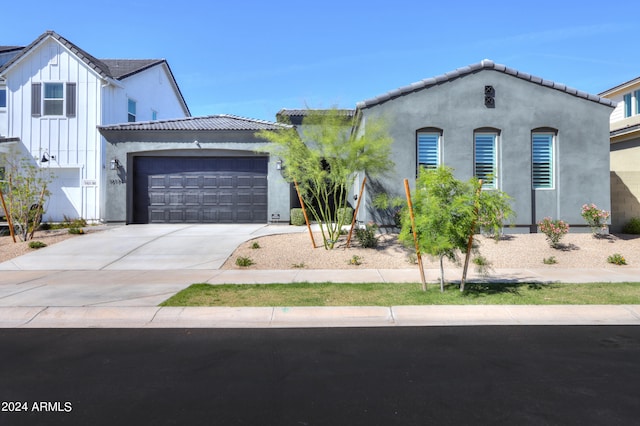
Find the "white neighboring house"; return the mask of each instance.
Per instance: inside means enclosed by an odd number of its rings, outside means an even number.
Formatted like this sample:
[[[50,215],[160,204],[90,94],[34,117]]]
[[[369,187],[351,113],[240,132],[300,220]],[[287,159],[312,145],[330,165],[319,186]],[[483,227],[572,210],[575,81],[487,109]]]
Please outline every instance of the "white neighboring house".
[[[46,209],[44,221],[61,221],[65,217],[99,221],[104,219],[107,170],[114,159],[106,158],[106,142],[97,130],[98,126],[121,123],[190,117],[190,113],[166,59],[133,60],[123,59],[97,59],[53,31],[47,31],[26,47],[0,46],[0,144],[18,144],[23,153],[33,158],[37,166],[50,169],[54,179],[50,187],[51,193]]]

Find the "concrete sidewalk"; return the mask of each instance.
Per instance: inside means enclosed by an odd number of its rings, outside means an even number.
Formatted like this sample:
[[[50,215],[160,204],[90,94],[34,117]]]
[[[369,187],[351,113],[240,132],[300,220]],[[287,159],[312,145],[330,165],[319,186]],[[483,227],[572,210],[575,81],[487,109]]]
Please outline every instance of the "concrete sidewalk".
[[[439,326],[450,325],[602,325],[611,324],[640,325],[640,305],[613,306],[609,305],[499,306],[406,306],[384,307],[348,307],[198,308],[157,307],[159,303],[193,283],[202,282],[214,284],[230,283],[319,282],[419,282],[419,272],[413,269],[395,270],[294,270],[272,271],[248,270],[88,271],[3,271],[0,277],[0,327],[75,328],[98,327],[116,328],[139,327],[207,327],[211,328],[322,327]],[[534,270],[496,270],[492,279],[509,282],[550,282],[637,281],[640,271],[625,268],[621,271],[599,270],[563,270],[542,268]],[[428,271],[432,292],[437,288],[435,271]],[[457,271],[447,271],[448,276],[460,276]],[[480,279],[472,274],[471,280]]]
[[[258,225],[130,225],[119,227],[62,242],[42,250],[0,264],[0,328],[13,327],[306,327],[503,324],[507,325],[572,324],[640,324],[639,305],[623,306],[428,306],[305,308],[159,308],[160,303],[193,283],[221,283],[360,282],[420,282],[418,269],[278,270],[219,270],[222,264],[239,244],[257,236],[287,232],[307,232],[305,227]],[[469,281],[488,279],[503,282],[613,282],[640,281],[640,268],[618,268],[566,269],[550,268],[494,270],[488,278],[470,272]],[[437,286],[437,270],[427,270],[427,278],[432,288]],[[449,279],[461,277],[461,270],[447,270],[445,276]]]

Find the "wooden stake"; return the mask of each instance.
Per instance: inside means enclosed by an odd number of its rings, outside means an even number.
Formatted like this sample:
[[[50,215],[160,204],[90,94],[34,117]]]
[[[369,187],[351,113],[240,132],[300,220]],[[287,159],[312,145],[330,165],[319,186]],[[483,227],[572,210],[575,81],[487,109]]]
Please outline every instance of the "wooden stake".
[[[357,215],[362,198],[364,189],[365,189],[365,185],[367,180],[366,176],[365,176],[362,183],[361,188],[359,195],[359,196],[353,216],[350,230],[348,236],[346,244],[346,247],[349,248],[350,246],[350,242],[355,224]]]
[[[4,212],[7,218],[7,222],[9,227],[10,234],[14,243],[18,242],[17,241],[16,239],[12,221],[10,214],[6,206],[5,200],[3,195],[1,185],[0,187],[0,199],[2,206]]]
[[[404,183],[406,195],[407,199],[411,222],[412,230],[416,252],[421,278],[422,286],[422,290],[425,291],[427,290],[424,269],[422,262],[416,231],[415,226],[415,222],[411,197],[408,179],[404,179]]]
[[[317,248],[310,225],[310,224],[303,199],[300,193],[300,191],[298,186],[297,181],[294,180],[294,184],[296,189],[303,213],[308,230],[313,246],[314,249]]]

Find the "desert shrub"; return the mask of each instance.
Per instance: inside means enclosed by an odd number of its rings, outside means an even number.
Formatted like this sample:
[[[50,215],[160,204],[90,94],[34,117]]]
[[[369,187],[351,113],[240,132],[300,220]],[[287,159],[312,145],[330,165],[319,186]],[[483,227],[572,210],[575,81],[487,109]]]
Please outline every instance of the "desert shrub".
[[[378,240],[376,235],[378,228],[378,226],[372,223],[365,225],[365,228],[356,229],[355,233],[356,237],[360,243],[363,248],[373,248],[377,246]]]
[[[543,259],[543,263],[548,265],[557,264],[557,259],[553,256],[549,256],[551,257],[545,258]]]
[[[47,246],[48,245],[40,241],[30,241],[28,245],[30,247],[28,248],[36,249],[43,248]]]
[[[621,265],[627,265],[626,260],[621,254],[617,253],[607,257],[607,262],[612,264]]]
[[[607,225],[606,224],[607,219],[610,217],[610,212],[605,210],[601,210],[594,204],[584,204],[581,210],[581,214],[584,219],[590,227],[593,234],[595,234],[603,230],[606,230]]]
[[[254,249],[259,249],[261,248],[260,244],[256,241],[251,244],[251,248]]]
[[[564,235],[568,233],[569,229],[569,225],[561,220],[553,220],[548,217],[537,223],[541,232],[545,234],[549,243],[552,248],[557,248],[560,240]]]
[[[349,225],[352,223],[354,211],[353,208],[349,207],[344,207],[346,208],[338,208],[337,211],[337,219],[340,223],[349,224]]]
[[[350,258],[348,263],[352,265],[358,266],[362,264],[362,257],[361,257],[357,255],[353,255],[351,259]]]
[[[634,217],[625,225],[622,231],[623,233],[628,234],[640,234],[640,217]]]
[[[292,225],[297,226],[305,225],[305,220],[303,212],[301,208],[292,208],[290,212],[290,221]]]
[[[81,235],[85,233],[83,229],[82,228],[72,227],[68,229],[68,233],[71,234],[77,235]]]
[[[248,257],[244,257],[242,256],[237,258],[235,263],[236,263],[237,266],[246,267],[253,265],[254,263],[252,259]]]

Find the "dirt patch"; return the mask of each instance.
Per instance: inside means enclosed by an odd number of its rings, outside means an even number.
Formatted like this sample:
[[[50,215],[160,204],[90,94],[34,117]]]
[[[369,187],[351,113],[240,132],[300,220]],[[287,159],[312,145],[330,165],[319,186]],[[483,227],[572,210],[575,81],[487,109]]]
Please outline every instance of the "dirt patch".
[[[9,235],[0,237],[0,263],[28,253],[37,250],[43,250],[41,249],[33,249],[29,247],[29,241],[25,242],[21,241],[16,235],[17,242],[15,244]],[[56,229],[58,230],[37,231],[34,235],[33,241],[40,241],[48,246],[52,245],[70,238],[80,238],[84,235],[70,234],[67,229]],[[100,226],[84,228],[85,233],[91,233],[100,231],[105,228]]]

